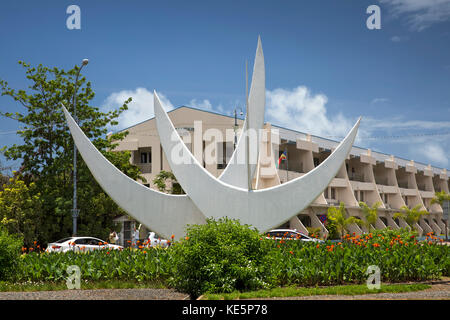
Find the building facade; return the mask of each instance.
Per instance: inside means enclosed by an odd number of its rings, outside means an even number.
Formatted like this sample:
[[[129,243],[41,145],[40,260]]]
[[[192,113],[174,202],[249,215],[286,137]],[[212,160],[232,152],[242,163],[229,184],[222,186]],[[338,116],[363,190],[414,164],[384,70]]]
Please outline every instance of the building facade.
[[[449,192],[449,174],[446,170],[380,153],[354,146],[347,159],[336,176],[320,196],[307,208],[283,226],[308,233],[307,228],[319,228],[323,237],[328,235],[325,220],[328,207],[338,205],[343,202],[349,215],[363,218],[363,213],[359,205],[360,200],[371,206],[379,202],[378,218],[374,226],[378,229],[389,227],[396,229],[408,226],[401,218],[396,219],[392,216],[404,206],[412,208],[418,205],[431,214],[422,217],[415,226],[421,235],[430,232],[437,234],[445,234],[445,225],[443,219],[443,210],[439,204],[430,204],[437,191]],[[260,149],[267,152],[261,152],[258,168],[253,181],[253,188],[260,189],[270,187],[293,179],[303,175],[312,170],[328,157],[339,142],[276,126],[266,124],[265,129],[268,134],[261,140]],[[200,163],[215,177],[219,177],[233,151],[235,141],[244,120],[216,113],[182,106],[168,113],[171,120],[188,147]],[[125,139],[118,144],[117,151],[131,151],[131,163],[139,167],[146,180],[145,185],[151,188],[155,188],[152,181],[161,170],[171,171],[160,143],[156,127],[156,120],[152,118],[126,129],[129,133]],[[221,132],[222,140],[205,138],[201,140],[201,146],[197,146],[195,136],[197,130],[202,130],[201,137],[210,129]],[[357,234],[367,231],[364,226],[351,225],[348,230]],[[277,166],[279,155],[286,152],[287,159]],[[205,154],[213,154],[213,161],[205,160]],[[201,126],[194,125],[201,120]]]

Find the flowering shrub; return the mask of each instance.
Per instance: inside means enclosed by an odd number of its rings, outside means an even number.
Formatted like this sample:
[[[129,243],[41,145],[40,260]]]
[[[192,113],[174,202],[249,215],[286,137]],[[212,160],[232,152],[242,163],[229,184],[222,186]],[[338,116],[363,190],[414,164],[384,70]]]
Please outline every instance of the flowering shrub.
[[[450,263],[449,246],[440,244],[441,240],[431,234],[427,235],[426,241],[418,241],[416,235],[406,230],[400,230],[394,231],[387,229],[363,235],[344,235],[340,242],[328,242],[321,244],[296,241],[280,241],[273,243],[265,264],[275,280],[272,285],[289,285],[293,284],[310,285],[328,285],[349,283],[364,283],[367,279],[366,271],[368,266],[377,265],[381,271],[381,280],[387,282],[416,281],[439,278],[450,274]]]
[[[377,265],[381,271],[381,282],[418,281],[437,278],[450,275],[450,246],[440,245],[442,241],[430,233],[426,235],[425,241],[418,241],[416,234],[403,230],[377,230],[365,235],[346,234],[338,241],[321,243],[299,241],[288,237],[278,240],[261,235],[256,230],[240,225],[237,221],[225,219],[217,221],[209,220],[206,225],[188,227],[186,238],[179,241],[174,241],[169,248],[150,248],[140,245],[135,248],[120,250],[105,249],[85,252],[49,253],[40,253],[37,243],[34,248],[23,248],[24,253],[17,266],[15,280],[20,282],[29,281],[65,281],[67,277],[66,268],[72,264],[80,267],[82,280],[94,280],[159,281],[195,297],[206,292],[213,293],[223,293],[238,290],[243,291],[285,285],[329,285],[355,283],[365,283],[367,279],[366,271],[369,265]]]

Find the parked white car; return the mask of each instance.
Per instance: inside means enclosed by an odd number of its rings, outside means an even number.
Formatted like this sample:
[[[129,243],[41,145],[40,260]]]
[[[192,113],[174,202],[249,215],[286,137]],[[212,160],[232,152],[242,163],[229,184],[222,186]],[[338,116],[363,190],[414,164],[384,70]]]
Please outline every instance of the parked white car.
[[[124,248],[122,246],[110,244],[100,239],[92,237],[69,237],[57,241],[52,243],[49,243],[47,247],[46,252],[63,252],[72,251],[79,252],[96,250],[101,249],[113,249],[115,250]]]
[[[155,247],[159,246],[164,248],[165,247],[169,247],[170,245],[170,241],[163,239],[158,235],[154,232],[149,232],[148,237],[147,239],[148,243],[147,245],[150,247]]]
[[[266,233],[266,237],[267,239],[284,240],[299,240],[309,242],[317,242],[321,243],[325,241],[314,238],[308,236],[295,230],[289,229],[275,229]]]

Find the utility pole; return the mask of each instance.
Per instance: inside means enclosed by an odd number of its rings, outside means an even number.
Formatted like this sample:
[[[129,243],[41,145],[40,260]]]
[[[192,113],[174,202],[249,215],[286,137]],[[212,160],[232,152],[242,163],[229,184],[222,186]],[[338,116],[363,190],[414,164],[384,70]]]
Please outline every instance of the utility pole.
[[[237,109],[240,109],[240,114],[242,117],[243,113],[242,108],[238,107],[237,106],[234,110],[234,150],[236,149],[237,143],[237,131],[238,127],[237,120]],[[244,130],[241,131],[244,132]]]
[[[73,166],[73,185],[74,189],[73,192],[73,207],[72,211],[73,225],[73,236],[76,236],[77,232],[77,219],[79,215],[79,210],[77,207],[77,149],[74,141]],[[78,80],[81,70],[84,66],[88,64],[89,60],[87,59],[83,59],[82,64],[78,71],[76,76],[74,92],[73,96],[73,100],[74,120],[78,125],[77,110],[77,105],[76,96],[77,90]]]

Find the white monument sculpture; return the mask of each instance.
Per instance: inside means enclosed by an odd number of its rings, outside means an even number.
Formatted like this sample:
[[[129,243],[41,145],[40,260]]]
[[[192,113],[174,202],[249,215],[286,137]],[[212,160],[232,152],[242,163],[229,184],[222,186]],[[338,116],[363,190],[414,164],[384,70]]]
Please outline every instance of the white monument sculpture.
[[[242,133],[235,150],[227,166],[219,178],[214,177],[202,166],[187,148],[166,113],[156,92],[154,92],[154,108],[157,128],[163,150],[171,168],[186,195],[170,195],[149,188],[126,176],[105,158],[95,147],[78,126],[67,110],[63,107],[67,122],[75,143],[82,157],[96,180],[107,194],[125,211],[148,228],[167,238],[173,234],[177,239],[184,236],[187,224],[204,224],[206,217],[215,219],[223,217],[239,219],[241,223],[251,225],[264,232],[280,225],[297,215],[319,196],[338,172],[350,152],[358,130],[360,119],[330,156],[317,167],[304,175],[284,184],[260,190],[253,190],[248,187],[257,165],[249,163],[250,156],[246,136],[251,130],[258,132],[264,126],[265,92],[265,69],[261,42],[259,37],[247,107],[247,115]],[[188,161],[176,161],[172,155],[174,150],[181,150]],[[258,153],[259,135],[251,152]],[[245,162],[235,160],[241,158],[245,153]]]

